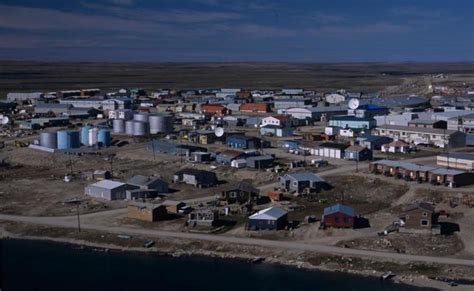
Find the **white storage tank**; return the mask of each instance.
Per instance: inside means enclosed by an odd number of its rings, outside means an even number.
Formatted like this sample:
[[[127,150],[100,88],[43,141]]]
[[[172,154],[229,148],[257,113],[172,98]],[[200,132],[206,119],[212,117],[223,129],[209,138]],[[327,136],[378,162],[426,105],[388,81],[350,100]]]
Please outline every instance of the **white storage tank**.
[[[121,119],[114,119],[113,122],[113,132],[116,133],[125,133],[125,120]]]
[[[131,120],[127,120],[129,121],[125,121],[125,133],[128,135],[133,135],[134,131],[134,125],[135,121]]]
[[[148,135],[149,131],[149,124],[146,122],[138,121],[134,121],[133,126],[133,135],[136,136],[143,136]]]
[[[42,146],[47,148],[56,149],[57,147],[57,133],[55,132],[43,132],[41,133],[40,134],[40,146]]]
[[[89,128],[88,140],[88,144],[89,146],[93,146],[97,144],[97,142],[98,128],[91,128],[90,130]]]
[[[134,114],[133,118],[135,121],[148,122],[149,122],[149,114],[147,113],[138,113]]]
[[[173,131],[173,118],[171,115],[167,114],[157,114],[153,115],[150,115],[149,118],[150,128],[150,132],[151,134],[164,133],[169,133]]]

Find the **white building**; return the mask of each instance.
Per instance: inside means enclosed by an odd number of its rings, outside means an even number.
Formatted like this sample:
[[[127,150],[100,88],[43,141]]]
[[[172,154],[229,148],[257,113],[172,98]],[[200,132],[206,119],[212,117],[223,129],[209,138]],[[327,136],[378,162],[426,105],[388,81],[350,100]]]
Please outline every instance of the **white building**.
[[[331,104],[338,104],[343,102],[347,99],[346,98],[344,95],[336,93],[331,93],[333,94],[328,94],[324,97],[326,101],[327,102]]]

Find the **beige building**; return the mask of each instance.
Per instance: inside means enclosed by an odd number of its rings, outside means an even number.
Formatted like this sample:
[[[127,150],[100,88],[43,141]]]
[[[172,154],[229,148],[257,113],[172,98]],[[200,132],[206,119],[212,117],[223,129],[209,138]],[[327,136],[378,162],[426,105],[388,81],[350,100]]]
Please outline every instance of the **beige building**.
[[[464,170],[473,171],[474,169],[474,154],[472,153],[450,153],[448,154],[442,154],[437,156],[437,165],[445,167],[460,169]]]

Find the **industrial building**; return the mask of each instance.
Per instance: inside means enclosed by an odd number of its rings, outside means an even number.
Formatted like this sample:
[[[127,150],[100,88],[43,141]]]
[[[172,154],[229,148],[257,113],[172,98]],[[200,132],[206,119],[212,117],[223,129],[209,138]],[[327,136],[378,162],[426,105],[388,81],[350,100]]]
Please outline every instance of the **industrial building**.
[[[126,184],[121,182],[109,180],[104,180],[97,182],[86,187],[85,188],[85,194],[94,198],[99,198],[107,200],[121,200],[126,199],[126,191],[131,189],[135,189],[139,188],[139,187]]]
[[[452,153],[444,153],[437,156],[437,165],[445,167],[452,168],[460,169],[470,171],[474,171],[474,153],[460,153],[454,152]]]

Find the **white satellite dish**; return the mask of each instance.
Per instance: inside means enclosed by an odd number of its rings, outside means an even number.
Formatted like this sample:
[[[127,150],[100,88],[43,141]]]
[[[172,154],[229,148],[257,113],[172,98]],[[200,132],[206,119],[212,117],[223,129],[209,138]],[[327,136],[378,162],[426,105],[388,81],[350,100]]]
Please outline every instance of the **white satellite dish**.
[[[5,116],[1,118],[0,121],[1,124],[4,125],[8,124],[10,120],[9,119],[7,116]]]
[[[349,101],[348,105],[350,109],[354,110],[358,108],[360,103],[359,100],[360,99],[355,98],[351,98]]]
[[[217,138],[218,137],[222,137],[224,134],[224,128],[220,127],[216,127],[214,132]]]

